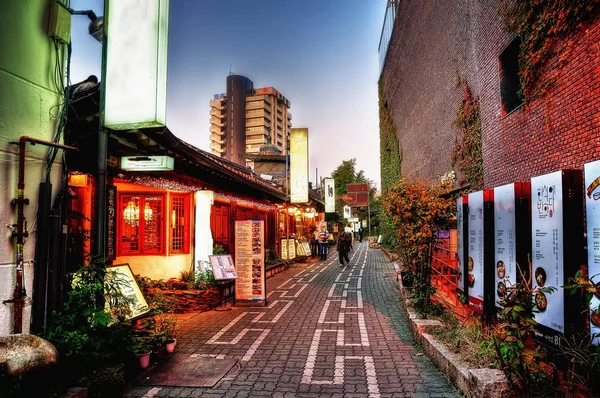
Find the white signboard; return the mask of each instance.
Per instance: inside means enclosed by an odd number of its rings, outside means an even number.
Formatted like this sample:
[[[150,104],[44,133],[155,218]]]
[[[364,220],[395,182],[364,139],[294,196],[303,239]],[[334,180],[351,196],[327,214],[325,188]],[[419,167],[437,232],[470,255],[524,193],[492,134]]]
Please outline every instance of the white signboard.
[[[292,128],[290,131],[290,203],[304,203],[308,202],[308,128]]]
[[[468,250],[469,256],[467,260],[467,269],[468,271],[467,278],[469,290],[469,307],[474,311],[478,313],[483,313],[483,306],[484,298],[483,294],[484,280],[484,271],[483,267],[484,263],[483,234],[483,206],[484,202],[483,195],[483,190],[468,194],[469,222],[469,246]]]
[[[495,245],[495,302],[497,306],[505,306],[507,297],[507,288],[517,283],[516,248],[515,205],[515,188],[514,184],[509,184],[494,188]]]
[[[213,271],[214,279],[217,280],[229,280],[238,278],[237,272],[232,258],[230,254],[226,254],[224,255],[209,255],[209,260]]]
[[[597,287],[590,303],[590,331],[591,335],[600,334],[600,317],[596,311],[600,303],[600,234],[600,161],[595,161],[584,165],[585,182],[587,233],[588,261],[588,274],[592,282],[596,283]],[[594,344],[599,344],[599,337],[594,338]]]
[[[325,200],[325,212],[330,213],[335,212],[335,180],[332,178],[324,178]]]
[[[169,4],[169,0],[127,0],[125,1],[111,1],[105,16],[105,33],[110,32],[104,36],[106,51],[106,71],[104,93],[104,126],[114,129],[122,130],[143,127],[155,127],[164,126],[166,122],[166,92]]]
[[[344,218],[349,219],[351,218],[351,208],[347,205],[343,207],[344,214]]]
[[[463,231],[463,219],[464,215],[463,210],[462,197],[458,197],[456,206],[457,212],[457,245],[458,257],[457,255],[458,263],[458,284],[459,294],[464,294],[463,288],[464,286],[464,271],[463,267],[464,263],[464,248],[463,243],[464,235],[465,231]]]
[[[558,289],[551,294],[540,293],[536,295],[535,301],[539,312],[534,318],[540,324],[560,332],[564,332],[564,289],[560,287],[564,284],[563,241],[563,218],[562,171],[531,178],[532,206],[532,232],[533,250],[532,259],[533,287],[553,287]]]

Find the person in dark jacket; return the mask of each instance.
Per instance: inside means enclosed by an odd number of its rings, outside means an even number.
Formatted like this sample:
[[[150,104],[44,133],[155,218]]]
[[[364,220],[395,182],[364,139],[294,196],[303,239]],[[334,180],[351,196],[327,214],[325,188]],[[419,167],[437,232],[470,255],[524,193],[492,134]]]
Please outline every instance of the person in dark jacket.
[[[351,246],[351,240],[352,240],[351,236],[348,232],[344,231],[338,235],[338,241],[338,249],[337,247],[340,262],[340,266],[344,266],[344,261],[349,264],[350,260],[348,256]]]

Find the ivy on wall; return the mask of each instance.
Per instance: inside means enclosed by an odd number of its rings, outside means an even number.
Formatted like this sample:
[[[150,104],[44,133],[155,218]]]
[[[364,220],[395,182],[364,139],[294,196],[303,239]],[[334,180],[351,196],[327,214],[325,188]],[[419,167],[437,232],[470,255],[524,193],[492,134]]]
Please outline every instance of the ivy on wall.
[[[458,167],[464,178],[464,182],[468,183],[471,190],[476,191],[483,188],[483,163],[480,112],[479,100],[473,95],[469,86],[466,83],[463,87],[463,94],[460,106],[458,107],[454,123],[461,131],[460,137],[456,141],[452,156],[452,162],[453,168],[458,162]]]
[[[501,0],[499,12],[503,19],[507,30],[511,32],[518,32],[521,37],[521,43],[519,61],[519,76],[526,100],[531,100],[544,95],[552,84],[554,79],[546,79],[541,83],[540,78],[549,61],[558,56],[556,70],[560,70],[566,63],[573,44],[572,40],[567,40],[567,36],[595,18],[600,13],[600,0],[552,0],[548,1],[532,0]]]
[[[393,184],[400,180],[401,176],[401,163],[402,157],[396,132],[391,113],[387,107],[383,89],[383,82],[380,80],[378,84],[379,98],[380,139],[380,157],[381,179],[381,187],[382,201]],[[382,206],[382,211],[380,215],[380,226],[383,239],[383,245],[388,248],[394,249],[396,245],[396,234],[392,216],[386,209],[386,206]]]

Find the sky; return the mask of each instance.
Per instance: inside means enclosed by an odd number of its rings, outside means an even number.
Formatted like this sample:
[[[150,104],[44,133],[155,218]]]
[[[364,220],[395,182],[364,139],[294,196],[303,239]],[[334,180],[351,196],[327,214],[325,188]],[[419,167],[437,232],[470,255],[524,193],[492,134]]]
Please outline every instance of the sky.
[[[167,126],[176,136],[204,150],[209,151],[209,103],[214,94],[226,91],[226,78],[230,72],[248,77],[256,87],[274,87],[291,102],[292,126],[309,128],[309,181],[329,176],[344,160],[357,159],[356,170],[363,170],[368,178],[380,186],[378,98],[377,87],[379,72],[377,49],[387,0],[170,0],[167,93]],[[72,45],[71,78],[72,83],[81,81],[91,74],[101,76],[101,45],[87,34],[88,17],[72,16]],[[103,16],[103,0],[71,0],[71,8],[78,10],[91,9]]]

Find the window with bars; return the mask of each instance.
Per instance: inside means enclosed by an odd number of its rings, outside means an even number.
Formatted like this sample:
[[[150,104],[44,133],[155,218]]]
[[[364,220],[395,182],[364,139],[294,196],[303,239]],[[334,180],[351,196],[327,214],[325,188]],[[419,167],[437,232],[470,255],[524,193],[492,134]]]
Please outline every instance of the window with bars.
[[[173,195],[171,198],[171,217],[170,240],[171,253],[176,254],[188,253],[189,251],[189,203],[190,195]]]
[[[164,221],[163,219],[164,197],[161,195],[131,194],[121,194],[119,201],[118,225],[119,229],[119,235],[118,255],[144,254],[160,254],[164,252]]]

